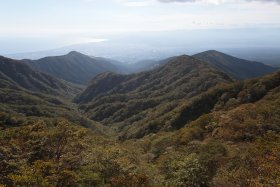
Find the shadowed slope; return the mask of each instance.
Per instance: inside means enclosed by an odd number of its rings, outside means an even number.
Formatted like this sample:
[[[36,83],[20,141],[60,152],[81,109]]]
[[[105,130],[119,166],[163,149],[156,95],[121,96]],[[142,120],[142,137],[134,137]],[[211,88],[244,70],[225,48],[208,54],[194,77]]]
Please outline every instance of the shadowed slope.
[[[273,72],[277,70],[277,69],[264,64],[258,62],[254,62],[237,58],[220,52],[214,50],[210,50],[210,51],[203,52],[195,55],[192,57],[202,60],[211,64],[215,67],[234,78],[235,79],[244,79],[257,77],[265,75]]]
[[[60,56],[47,57],[37,60],[22,60],[33,68],[42,72],[47,73],[53,76],[73,83],[80,84],[87,84],[89,80],[90,80],[95,76],[100,73],[107,72],[105,71],[120,72],[117,66],[102,58],[93,58],[74,51],[66,55]]]
[[[155,118],[161,118],[162,112],[172,110],[179,103],[183,100],[191,98],[209,89],[209,88],[221,83],[231,82],[231,79],[226,75],[216,70],[206,63],[189,56],[180,56],[171,60],[166,64],[155,70],[136,74],[126,75],[120,75],[109,73],[102,74],[93,79],[92,84],[80,95],[75,100],[78,104],[85,104],[80,106],[91,119],[103,122],[105,124],[116,126],[120,129],[134,127],[136,128],[134,136],[142,136],[147,133],[155,132],[163,128],[167,129],[172,128],[167,124],[153,125],[148,122]]]
[[[22,62],[3,57],[0,57],[0,78],[2,79],[1,84],[5,85],[9,85],[13,87],[20,87],[34,92],[38,92],[46,94],[66,96],[68,97],[72,96],[80,91],[80,88],[64,81],[57,79],[43,73],[35,71],[31,68]]]

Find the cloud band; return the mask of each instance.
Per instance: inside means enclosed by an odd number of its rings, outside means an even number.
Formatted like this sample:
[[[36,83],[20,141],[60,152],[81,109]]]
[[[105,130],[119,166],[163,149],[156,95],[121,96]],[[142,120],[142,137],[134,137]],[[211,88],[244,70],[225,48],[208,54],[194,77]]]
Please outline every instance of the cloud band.
[[[190,2],[188,3],[193,2],[208,2],[210,3],[214,1],[212,0],[158,0],[159,2],[166,3],[179,2],[183,3],[186,2]],[[243,1],[252,2],[263,2],[265,3],[272,2],[280,4],[280,0],[245,0]],[[226,1],[222,1],[220,2],[224,2]]]

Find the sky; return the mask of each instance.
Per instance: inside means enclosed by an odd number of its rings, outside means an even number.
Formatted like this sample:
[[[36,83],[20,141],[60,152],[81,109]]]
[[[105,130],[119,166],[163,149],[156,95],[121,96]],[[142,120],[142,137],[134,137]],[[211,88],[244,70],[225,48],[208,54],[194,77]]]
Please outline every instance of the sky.
[[[117,36],[122,36],[133,33],[151,33],[175,31],[180,31],[184,30],[189,31],[201,30],[208,31],[218,29],[266,29],[266,31],[273,30],[280,28],[280,0],[0,0],[0,54],[18,53],[51,49],[74,44],[106,42]]]

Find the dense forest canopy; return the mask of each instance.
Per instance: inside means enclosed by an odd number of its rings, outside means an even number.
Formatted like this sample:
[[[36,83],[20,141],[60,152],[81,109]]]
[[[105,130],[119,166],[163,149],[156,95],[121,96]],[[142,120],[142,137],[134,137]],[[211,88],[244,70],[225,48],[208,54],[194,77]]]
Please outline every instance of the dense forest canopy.
[[[228,187],[243,186],[276,186],[280,184],[280,71],[260,77],[237,81],[233,75],[214,66],[205,60],[184,55],[171,58],[152,70],[131,74],[119,74],[115,72],[105,72],[95,76],[87,87],[67,82],[60,77],[54,77],[38,70],[39,66],[33,67],[30,63],[0,57],[0,186],[140,186],[198,186]],[[71,57],[82,54],[70,53]]]

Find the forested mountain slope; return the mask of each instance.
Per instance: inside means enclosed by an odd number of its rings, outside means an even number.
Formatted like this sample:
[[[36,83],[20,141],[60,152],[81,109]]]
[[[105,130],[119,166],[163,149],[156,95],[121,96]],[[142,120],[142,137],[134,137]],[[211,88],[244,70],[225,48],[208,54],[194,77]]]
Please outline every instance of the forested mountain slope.
[[[70,97],[78,93],[82,89],[78,87],[66,82],[52,77],[43,73],[35,71],[25,64],[19,61],[18,61],[3,57],[0,57],[0,71],[1,85],[4,86],[10,85],[12,87],[20,87],[30,91],[38,92],[46,94],[55,95],[62,95]]]
[[[276,71],[277,68],[269,66],[259,62],[250,61],[234,57],[224,53],[218,51],[212,50],[202,52],[192,56],[202,61],[208,62],[210,64],[214,67],[225,73],[234,79],[239,80],[243,80],[245,79],[259,77]],[[131,72],[139,72],[144,71],[151,70],[165,64],[170,61],[173,57],[167,59],[161,60],[147,60],[141,61],[135,64],[131,65]]]
[[[227,74],[233,78],[236,79],[244,79],[258,77],[271,73],[277,70],[276,68],[257,62],[254,62],[237,58],[214,50],[209,50],[211,51],[207,51],[194,55],[193,57],[209,63],[221,71]]]
[[[130,132],[132,137],[140,137],[152,132],[156,132],[162,129],[167,129],[174,128],[169,125],[164,123],[154,122],[155,119],[160,120],[162,115],[176,107],[183,100],[187,100],[201,93],[218,84],[231,82],[232,80],[226,75],[216,70],[206,63],[189,56],[180,56],[170,60],[167,64],[152,71],[128,75],[121,75],[109,73],[102,74],[94,78],[90,86],[74,100],[81,105],[80,109],[84,110],[85,114],[90,118],[108,125],[117,127],[122,132]]]
[[[133,145],[136,147],[142,147],[145,153],[161,168],[163,173],[168,173],[165,177],[169,181],[169,185],[196,186],[262,186],[277,186],[280,181],[280,159],[279,161],[280,146],[280,72],[278,72],[261,78],[217,87],[202,94],[197,100],[203,101],[205,105],[209,104],[213,106],[212,110],[192,121],[181,121],[185,127],[173,132],[165,132],[149,135],[138,141]],[[187,104],[176,112],[181,119],[185,118],[189,114]],[[212,99],[211,103],[207,102]]]
[[[82,126],[89,127],[98,131],[97,124],[94,122],[81,115],[70,101],[74,95],[81,91],[80,87],[62,80],[57,79],[43,73],[35,71],[25,64],[21,62],[3,57],[0,57],[0,112],[4,112],[13,115],[32,116],[40,118],[42,117],[53,118],[58,117],[65,118]]]
[[[181,56],[170,60],[167,64],[152,71],[129,75],[120,75],[109,73],[102,74],[93,79],[92,84],[75,100],[81,105],[79,110],[61,95],[42,93],[27,85],[37,85],[30,80],[29,71],[19,71],[22,77],[33,83],[27,84],[17,83],[18,78],[12,74],[17,71],[0,68],[0,186],[136,186],[187,186],[219,187],[252,186],[277,186],[280,182],[280,134],[280,71],[257,79],[234,82],[227,76],[206,63],[189,56]],[[86,117],[101,121],[103,125],[90,120]],[[111,131],[117,131],[117,137],[115,137]],[[104,129],[104,124],[111,130]]]
[[[115,65],[110,62],[110,61],[103,58],[93,58],[83,54],[73,51],[65,55],[61,56],[46,57],[38,60],[23,60],[23,62],[29,65],[33,68],[39,71],[49,74],[53,76],[73,83],[80,84],[86,84],[95,76],[100,73],[109,71],[112,72],[120,72],[121,70]]]
[[[280,181],[279,159],[280,147],[280,72],[256,79],[219,85],[190,99],[183,100],[172,110],[164,110],[167,115],[170,111],[173,118],[172,123],[182,128],[178,130],[166,132],[165,131],[149,134],[143,138],[120,141],[115,141],[106,136],[102,136],[69,121],[60,117],[39,117],[33,114],[29,116],[8,112],[0,112],[0,164],[1,170],[0,183],[9,186],[38,186],[42,184],[49,186],[55,186],[63,184],[63,186],[148,186],[203,186],[207,187],[236,186],[277,186]],[[187,118],[191,111],[198,112],[195,118]],[[13,103],[6,103],[13,109]],[[129,132],[130,129],[123,129],[123,132]],[[167,121],[157,121],[163,124]],[[57,110],[62,110],[57,105]],[[56,115],[63,115],[63,112]],[[199,114],[200,110],[204,112]]]

